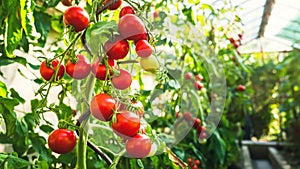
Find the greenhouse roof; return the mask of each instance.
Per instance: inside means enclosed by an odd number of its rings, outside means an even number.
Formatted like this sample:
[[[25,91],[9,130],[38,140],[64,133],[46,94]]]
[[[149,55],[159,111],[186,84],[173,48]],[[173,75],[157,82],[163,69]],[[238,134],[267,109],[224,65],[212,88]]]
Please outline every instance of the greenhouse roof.
[[[244,30],[242,43],[243,45],[238,49],[242,53],[265,52],[286,51],[290,51],[293,47],[300,49],[300,0],[231,0],[232,6],[239,6],[242,10],[237,14],[241,19],[244,26]],[[211,5],[215,5],[222,0],[216,0],[211,3]]]

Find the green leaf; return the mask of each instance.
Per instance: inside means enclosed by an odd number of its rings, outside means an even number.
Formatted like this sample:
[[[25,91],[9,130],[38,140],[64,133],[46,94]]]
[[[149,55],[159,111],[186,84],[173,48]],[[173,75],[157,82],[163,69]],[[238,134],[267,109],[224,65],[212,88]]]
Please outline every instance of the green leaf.
[[[4,118],[6,129],[6,134],[9,138],[14,132],[16,127],[16,123],[17,119],[16,115],[14,111],[14,107],[20,103],[15,99],[0,98],[0,112],[3,118]]]
[[[25,103],[25,99],[24,99],[21,97],[20,96],[17,91],[14,91],[16,90],[12,88],[11,90],[10,88],[11,96],[11,97],[17,99],[19,102],[24,104]]]
[[[45,44],[48,36],[49,30],[50,32],[51,22],[51,16],[45,13],[39,12],[34,12],[35,24],[36,29],[41,35],[41,36],[38,40],[40,46],[43,47],[44,47]]]
[[[22,122],[18,121],[17,120],[16,127],[13,140],[13,147],[16,152],[20,155],[24,154],[28,148],[29,145],[28,140],[28,130],[26,124]]]
[[[41,160],[44,160],[48,162],[48,164],[51,164],[53,160],[52,159],[51,154],[49,149],[45,147],[46,142],[45,138],[36,134],[35,134],[31,136],[30,139],[34,150],[38,152],[41,156]]]
[[[2,154],[0,154],[0,167],[2,163],[6,163],[8,168],[11,169],[13,168],[18,169],[31,166],[31,163],[30,162],[20,158],[16,157],[12,155]]]
[[[8,91],[7,93],[7,88],[5,84],[5,82],[4,84],[1,80],[0,82],[0,97],[6,98],[7,96]]]
[[[34,17],[33,15],[34,5],[32,0],[20,0],[20,4],[21,10],[20,8],[21,20],[21,24],[25,33],[29,39],[33,41],[38,39],[40,35],[37,33],[34,24]]]
[[[1,57],[0,60],[0,65],[2,66],[6,66],[14,63],[18,63],[24,66],[26,66],[27,62],[26,58],[21,57],[17,56],[13,58]]]
[[[5,37],[4,35],[5,42],[4,44],[5,48],[5,52],[7,56],[7,57],[12,58],[14,57],[13,52],[18,46],[20,42],[22,39],[22,27],[20,22],[16,14],[17,14],[17,8],[18,10],[16,3],[17,1],[8,1],[12,3],[9,5],[13,7],[12,8],[8,8],[11,10],[9,15],[5,22],[6,24]],[[16,4],[13,4],[14,3]]]
[[[40,129],[46,133],[49,134],[54,130],[51,126],[47,125],[44,125],[40,126]]]
[[[114,22],[110,22],[103,21],[99,22],[98,22],[89,28],[88,29],[86,33],[86,38],[87,42],[90,47],[93,54],[96,55],[97,55],[100,48],[100,44],[105,42],[112,33],[112,32],[116,32],[118,28],[117,23],[113,21]]]

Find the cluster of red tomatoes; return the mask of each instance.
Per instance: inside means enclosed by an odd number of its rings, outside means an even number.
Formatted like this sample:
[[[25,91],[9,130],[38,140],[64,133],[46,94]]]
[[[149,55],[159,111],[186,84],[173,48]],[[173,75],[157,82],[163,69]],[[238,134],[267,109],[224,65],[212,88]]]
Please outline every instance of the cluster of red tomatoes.
[[[206,127],[202,125],[201,124],[201,119],[197,118],[194,118],[191,112],[186,112],[182,115],[181,113],[177,112],[176,114],[176,118],[181,118],[181,120],[185,120],[187,122],[191,125],[193,126],[193,127],[197,132],[197,134],[198,138],[203,139],[201,140],[206,139],[207,136],[206,131]]]
[[[196,159],[188,158],[188,163],[191,169],[198,169],[199,166],[201,162],[199,161],[201,160]]]
[[[115,134],[121,137],[126,143],[126,150],[129,156],[136,158],[141,158],[146,157],[149,153],[151,149],[151,140],[147,135],[143,133],[139,133],[141,127],[141,123],[140,121],[144,113],[144,109],[142,103],[135,101],[131,101],[132,104],[130,106],[126,106],[125,104],[117,102],[114,98],[105,93],[101,93],[96,95],[92,100],[90,106],[90,110],[92,114],[95,118],[105,122],[111,121],[111,126]],[[112,118],[115,114],[115,120],[112,122]]]
[[[188,80],[192,80],[193,78],[195,79],[194,84],[194,88],[197,90],[201,90],[204,86],[202,82],[201,81],[203,80],[203,76],[199,74],[195,76],[194,76],[192,72],[187,72],[185,75],[185,79]]]
[[[242,35],[243,34],[238,34],[237,36],[239,37],[237,38],[230,37],[229,39],[230,43],[235,47],[233,48],[237,48],[241,45]]]

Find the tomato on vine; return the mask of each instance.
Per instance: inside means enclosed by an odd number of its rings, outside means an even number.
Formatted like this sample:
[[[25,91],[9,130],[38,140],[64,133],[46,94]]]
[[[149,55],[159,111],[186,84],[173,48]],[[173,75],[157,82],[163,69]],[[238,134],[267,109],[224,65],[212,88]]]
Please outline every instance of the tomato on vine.
[[[120,69],[120,73],[117,77],[115,74],[112,78],[112,83],[115,88],[120,90],[124,90],[130,87],[130,86],[132,82],[132,78],[131,74],[127,71],[123,69]]]
[[[147,135],[143,134],[136,134],[135,136],[131,138],[126,141],[126,151],[130,157],[137,158],[142,158],[146,157],[150,153],[151,147],[151,141],[149,137]]]
[[[152,48],[150,44],[149,44],[147,40],[140,40],[135,44],[136,48],[135,49],[138,56],[143,57],[150,57],[148,56],[152,55]]]
[[[63,18],[64,23],[66,26],[70,25],[74,27],[76,32],[79,32],[87,28],[89,24],[89,16],[88,14],[82,7],[78,6],[71,6],[73,7],[69,7],[64,13]]]
[[[135,14],[135,10],[130,6],[126,6],[122,8],[119,14],[119,18],[120,18],[127,14]]]
[[[122,37],[126,38],[129,40],[133,40],[137,42],[138,41],[142,39],[146,39],[147,38],[147,34],[146,29],[143,22],[136,16],[132,14],[127,14],[122,17],[121,17],[118,25],[118,29]]]
[[[138,132],[140,128],[140,119],[136,114],[129,111],[124,110],[117,113],[116,118],[116,122],[115,120],[112,124],[113,131],[118,135],[124,138],[131,137],[135,136]]]
[[[40,66],[40,73],[43,78],[48,81],[51,79],[55,72],[55,70],[56,70],[59,63],[60,62],[56,59],[52,61],[50,67],[47,65],[46,61],[43,61]],[[57,73],[57,75],[55,79],[57,80],[63,77],[64,75],[65,69],[63,65],[60,65],[59,69]]]
[[[72,4],[72,0],[61,0],[61,3],[65,6],[71,6]]]
[[[98,59],[92,64],[92,71],[96,78],[100,80],[107,80],[108,78],[106,74],[106,70],[107,70],[106,66],[103,62],[102,64]],[[116,65],[115,60],[108,60],[109,65],[110,67],[114,67]],[[113,74],[114,73],[110,70],[108,70],[111,77]]]
[[[122,0],[118,0],[118,1],[109,6],[108,9],[112,10],[116,10],[117,9],[121,6],[122,2]],[[113,0],[105,0],[104,3],[104,5],[110,2],[111,1]]]
[[[90,104],[90,109],[91,113],[95,118],[100,120],[103,121],[110,121],[114,113],[114,111],[116,108],[116,100],[112,97],[105,93],[100,93],[102,94],[97,94],[92,100]]]
[[[108,40],[104,45],[104,49],[109,59],[112,59],[117,60],[125,58],[128,53],[129,49],[129,45],[126,39],[123,39],[121,36],[117,35],[113,41]]]
[[[79,54],[78,56],[77,54],[78,61],[75,63],[71,62],[73,61],[68,61],[66,65],[66,71],[69,76],[75,79],[82,79],[86,78],[89,74],[91,70],[91,68],[90,64],[87,63],[84,56]]]
[[[61,154],[65,154],[71,151],[72,151],[76,144],[76,137],[75,133],[71,130],[65,129],[59,129],[55,130],[49,135],[48,140],[48,145],[51,150],[56,153]]]

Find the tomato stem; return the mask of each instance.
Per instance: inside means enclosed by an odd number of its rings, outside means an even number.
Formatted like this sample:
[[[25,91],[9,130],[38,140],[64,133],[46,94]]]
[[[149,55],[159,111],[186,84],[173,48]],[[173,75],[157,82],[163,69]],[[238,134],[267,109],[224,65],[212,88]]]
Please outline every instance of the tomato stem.
[[[112,5],[118,1],[119,0],[112,0],[110,1],[106,4],[98,9],[97,9],[96,14],[97,18],[99,14],[100,14],[107,9]]]

